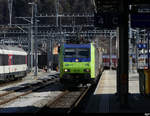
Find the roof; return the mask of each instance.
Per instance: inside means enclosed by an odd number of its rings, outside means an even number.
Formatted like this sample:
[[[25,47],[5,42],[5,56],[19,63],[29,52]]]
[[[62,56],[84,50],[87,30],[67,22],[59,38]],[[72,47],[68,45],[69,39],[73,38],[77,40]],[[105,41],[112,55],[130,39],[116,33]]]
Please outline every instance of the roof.
[[[20,51],[24,52],[25,51],[21,48],[14,46],[4,45],[0,45],[0,49],[9,50],[16,51]]]

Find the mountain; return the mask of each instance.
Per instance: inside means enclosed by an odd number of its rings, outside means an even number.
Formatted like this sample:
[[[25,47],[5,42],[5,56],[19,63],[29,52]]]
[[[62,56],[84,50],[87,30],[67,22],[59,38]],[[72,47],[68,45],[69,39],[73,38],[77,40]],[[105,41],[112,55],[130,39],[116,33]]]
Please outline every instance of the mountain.
[[[59,0],[59,13],[62,14],[68,14],[76,13],[84,14],[82,13],[86,12],[88,13],[93,11],[93,4],[92,6],[91,0]],[[27,3],[34,1],[32,0],[13,0],[13,8],[12,13],[13,11],[12,18],[13,19],[12,22],[14,23],[18,23],[18,20],[16,20],[16,17],[20,17],[20,16],[24,17],[28,17],[32,16],[32,8],[30,4]],[[56,12],[56,6],[57,0],[37,0],[38,4],[38,15],[42,14],[43,15],[48,15],[55,14]],[[0,24],[8,24],[9,22],[9,15],[8,4],[8,0],[0,0]]]

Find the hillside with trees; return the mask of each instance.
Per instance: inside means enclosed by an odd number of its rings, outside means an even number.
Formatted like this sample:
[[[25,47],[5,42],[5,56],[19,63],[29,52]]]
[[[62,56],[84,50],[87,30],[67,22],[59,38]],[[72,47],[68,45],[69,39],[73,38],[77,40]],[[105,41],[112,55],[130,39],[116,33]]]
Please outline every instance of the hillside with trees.
[[[79,13],[81,14],[86,12],[87,13],[92,12],[93,10],[93,6],[91,2],[91,0],[59,0],[59,12],[60,14],[64,13],[66,14]],[[12,16],[13,21],[11,22],[16,23],[17,23],[17,21],[15,17],[23,16],[24,17],[28,16],[29,18],[31,15],[31,5],[30,5],[27,3],[34,1],[32,0],[13,0],[13,18]],[[38,0],[38,14],[41,15],[46,15],[55,14],[56,12],[56,0]],[[8,24],[9,22],[9,15],[8,4],[8,0],[0,0],[0,24]]]

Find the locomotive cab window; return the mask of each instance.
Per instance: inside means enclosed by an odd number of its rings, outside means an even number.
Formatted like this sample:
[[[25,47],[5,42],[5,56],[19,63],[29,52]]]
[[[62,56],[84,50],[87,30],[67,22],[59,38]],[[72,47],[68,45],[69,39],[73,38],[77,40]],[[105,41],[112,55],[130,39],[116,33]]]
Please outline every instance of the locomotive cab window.
[[[64,51],[64,58],[71,58],[75,56],[76,54],[76,53],[75,49],[70,48],[66,48]]]
[[[77,57],[80,58],[89,58],[90,56],[90,49],[88,48],[78,48],[77,51]]]

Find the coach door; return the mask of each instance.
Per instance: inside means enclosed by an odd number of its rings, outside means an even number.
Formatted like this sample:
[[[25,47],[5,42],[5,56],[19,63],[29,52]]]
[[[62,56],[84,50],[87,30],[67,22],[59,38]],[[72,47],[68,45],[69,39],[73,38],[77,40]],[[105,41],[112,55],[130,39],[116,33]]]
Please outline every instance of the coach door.
[[[11,54],[8,54],[8,69],[10,74],[12,72],[12,68],[11,64],[12,56]]]

